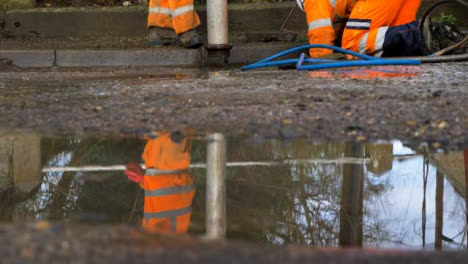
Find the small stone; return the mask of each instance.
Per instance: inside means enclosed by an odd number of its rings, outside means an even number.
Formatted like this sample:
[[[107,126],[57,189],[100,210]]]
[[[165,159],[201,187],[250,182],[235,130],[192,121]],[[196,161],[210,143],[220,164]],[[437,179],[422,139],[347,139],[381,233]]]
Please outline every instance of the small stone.
[[[406,124],[411,127],[414,127],[416,125],[416,121],[412,120],[408,120],[407,122],[406,120]]]
[[[103,111],[101,110],[103,109],[102,106],[96,106],[94,109],[95,112]]]
[[[355,139],[359,142],[362,142],[367,140],[367,138],[363,136],[359,136]]]
[[[292,124],[292,120],[290,119],[283,119],[282,122],[283,125],[288,125]]]
[[[45,230],[49,229],[51,225],[50,222],[46,221],[40,221],[34,224],[34,228],[38,230]]]
[[[433,98],[434,97],[440,97],[442,93],[442,91],[440,90],[438,90],[432,93]]]
[[[447,127],[448,127],[448,123],[446,121],[442,121],[438,124],[438,128],[441,129],[443,129]]]
[[[375,122],[376,121],[372,119],[368,119],[367,121],[366,119],[366,124],[369,125],[373,125]]]

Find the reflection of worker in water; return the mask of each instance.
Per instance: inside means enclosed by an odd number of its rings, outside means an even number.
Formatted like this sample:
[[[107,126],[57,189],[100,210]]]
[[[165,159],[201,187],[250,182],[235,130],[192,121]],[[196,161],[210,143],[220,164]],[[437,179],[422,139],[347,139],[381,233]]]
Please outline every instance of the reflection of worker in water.
[[[188,170],[190,164],[191,154],[191,141],[185,136],[183,132],[178,131],[173,133],[165,132],[158,133],[158,137],[147,142],[142,157],[145,163],[146,168],[146,172],[135,162],[130,162],[127,166],[125,173],[132,181],[139,183],[145,192],[143,227],[150,231],[161,232],[173,232],[182,233],[187,232],[189,226],[191,215],[191,206],[195,191],[193,183],[193,176]]]

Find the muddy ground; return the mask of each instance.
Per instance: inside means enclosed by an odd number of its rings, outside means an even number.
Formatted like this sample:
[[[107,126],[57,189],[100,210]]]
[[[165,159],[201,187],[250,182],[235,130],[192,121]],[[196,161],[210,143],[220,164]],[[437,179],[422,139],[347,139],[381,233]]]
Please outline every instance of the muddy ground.
[[[282,247],[261,247],[243,243],[219,241],[211,242],[204,242],[194,238],[184,236],[180,237],[158,235],[146,233],[140,229],[127,226],[74,225],[73,227],[59,223],[39,222],[33,225],[28,225],[0,226],[0,243],[5,246],[0,246],[1,262],[5,264],[16,263],[182,263],[328,263],[428,263],[466,263],[468,252],[464,251],[453,252],[386,251],[347,249],[343,250],[329,249],[312,250],[305,248],[292,246]]]
[[[377,73],[359,68],[346,73],[334,71],[318,73],[300,72],[294,70],[282,71],[273,69],[269,70],[242,72],[237,69],[224,70],[152,68],[140,69],[22,70],[12,70],[0,73],[0,126],[9,129],[30,129],[53,135],[110,134],[141,135],[164,129],[172,129],[191,126],[203,132],[216,131],[230,135],[260,138],[280,137],[284,138],[307,137],[314,141],[325,140],[339,140],[372,141],[382,139],[399,139],[414,146],[428,146],[432,148],[459,149],[468,146],[468,85],[466,72],[468,63],[451,63],[416,66],[399,66],[383,68],[377,74],[386,74],[394,77],[365,77]]]

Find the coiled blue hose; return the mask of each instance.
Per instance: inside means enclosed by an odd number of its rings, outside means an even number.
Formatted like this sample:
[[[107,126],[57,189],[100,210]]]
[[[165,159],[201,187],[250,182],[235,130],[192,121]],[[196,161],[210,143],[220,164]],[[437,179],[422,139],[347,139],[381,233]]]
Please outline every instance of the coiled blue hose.
[[[241,69],[242,71],[266,67],[284,65],[296,64],[296,69],[301,70],[317,70],[321,69],[345,67],[362,66],[393,65],[420,65],[422,61],[411,59],[384,59],[358,53],[330,45],[320,44],[308,44],[286,50],[271,56],[249,65],[243,66]],[[309,48],[324,48],[350,55],[360,58],[362,60],[353,60],[343,61],[320,59],[313,59],[306,57],[306,53],[302,53],[298,59],[274,60],[278,58],[298,51],[311,49]],[[310,63],[306,65],[302,65],[305,63]]]

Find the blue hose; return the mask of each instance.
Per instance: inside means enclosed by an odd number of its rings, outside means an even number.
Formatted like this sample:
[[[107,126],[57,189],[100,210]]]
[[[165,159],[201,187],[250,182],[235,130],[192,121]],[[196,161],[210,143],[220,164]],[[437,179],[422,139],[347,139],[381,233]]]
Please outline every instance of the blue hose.
[[[242,71],[266,67],[283,65],[296,64],[296,68],[299,70],[313,70],[344,67],[361,66],[393,65],[417,65],[421,64],[421,60],[403,59],[384,59],[358,53],[337,47],[323,44],[311,44],[300,46],[286,50],[271,56],[249,65],[243,66],[241,69]],[[360,58],[361,60],[338,61],[334,60],[318,59],[313,59],[306,57],[305,53],[302,53],[298,59],[291,59],[272,61],[278,58],[298,51],[310,49],[311,48],[324,48],[350,55]],[[312,63],[314,64],[303,65],[303,63]]]

